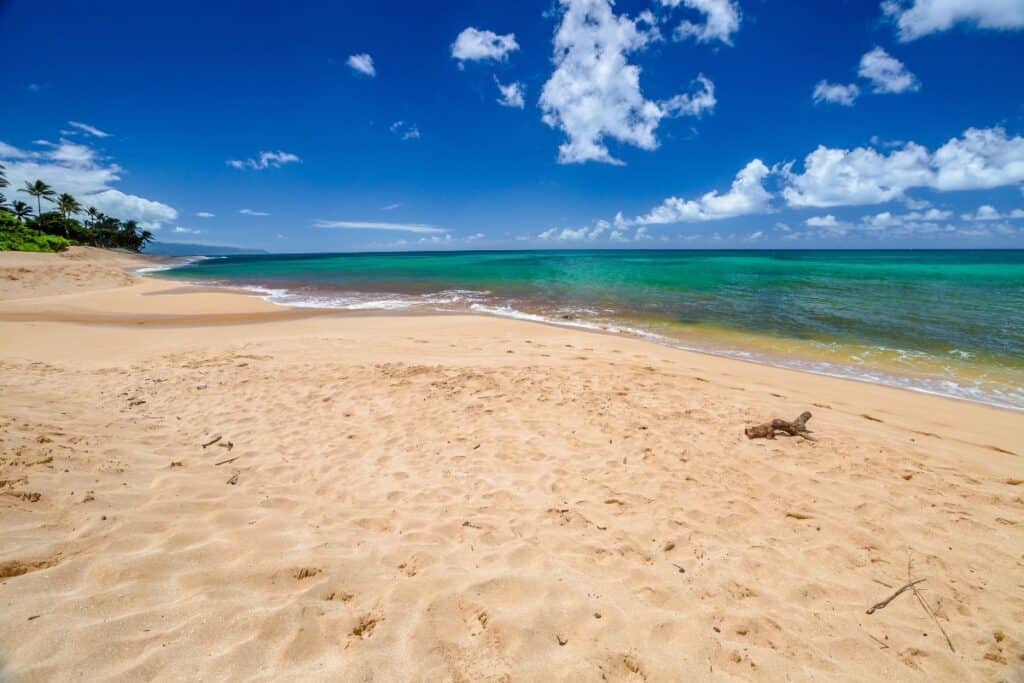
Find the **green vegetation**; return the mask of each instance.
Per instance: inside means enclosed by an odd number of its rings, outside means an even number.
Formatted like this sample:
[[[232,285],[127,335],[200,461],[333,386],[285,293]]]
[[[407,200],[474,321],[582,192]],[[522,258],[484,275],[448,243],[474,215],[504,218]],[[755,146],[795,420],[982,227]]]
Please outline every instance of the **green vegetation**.
[[[15,216],[3,210],[0,210],[0,251],[6,250],[40,252],[56,252],[65,250],[71,243],[66,238],[55,235],[37,233],[27,228],[25,224]]]
[[[134,220],[123,221],[105,215],[94,207],[84,209],[76,198],[66,192],[59,195],[52,187],[40,180],[26,183],[19,191],[36,199],[35,217],[31,205],[19,200],[8,203],[7,198],[0,192],[0,250],[37,251],[61,251],[72,245],[84,245],[140,251],[153,237],[149,231],[141,229]],[[9,184],[0,163],[0,188],[5,188]],[[43,200],[56,205],[56,211],[42,211]],[[81,222],[75,217],[83,214],[86,218]]]

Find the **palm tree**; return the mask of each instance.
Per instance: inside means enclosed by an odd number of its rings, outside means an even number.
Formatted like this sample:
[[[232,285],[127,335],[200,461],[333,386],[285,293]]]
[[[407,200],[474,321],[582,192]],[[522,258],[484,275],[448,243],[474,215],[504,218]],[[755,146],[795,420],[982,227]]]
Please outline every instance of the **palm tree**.
[[[87,223],[88,227],[92,227],[96,222],[100,220],[103,215],[99,210],[94,207],[90,207],[86,210],[87,218]]]
[[[18,200],[12,204],[13,212],[18,219],[23,221],[32,215],[31,206],[22,201]]]
[[[41,222],[42,218],[41,203],[42,199],[53,202],[56,195],[55,191],[46,183],[37,179],[33,184],[25,180],[25,187],[20,189],[19,192],[24,192],[33,196],[37,199],[37,214]]]
[[[70,215],[75,215],[82,212],[82,208],[77,199],[67,193],[62,193],[57,200],[58,208],[66,222]],[[67,226],[65,223],[65,231],[67,234]]]
[[[5,174],[5,166],[2,164],[0,164],[0,188],[8,187],[9,183]],[[5,196],[0,192],[0,208],[6,207],[7,200]]]

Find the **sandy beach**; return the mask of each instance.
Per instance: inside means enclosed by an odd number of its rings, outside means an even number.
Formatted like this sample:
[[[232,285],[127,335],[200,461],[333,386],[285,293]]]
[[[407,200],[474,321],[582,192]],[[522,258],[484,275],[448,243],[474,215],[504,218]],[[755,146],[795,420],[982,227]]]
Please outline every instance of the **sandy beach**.
[[[78,247],[63,255],[0,253],[0,680],[691,681],[1022,681],[1024,670],[1024,413],[672,349],[636,339],[483,316],[380,316],[279,307],[252,296],[190,287],[126,272],[152,263],[141,258]],[[815,439],[748,440],[743,427],[807,410]],[[924,580],[869,614],[910,580]]]

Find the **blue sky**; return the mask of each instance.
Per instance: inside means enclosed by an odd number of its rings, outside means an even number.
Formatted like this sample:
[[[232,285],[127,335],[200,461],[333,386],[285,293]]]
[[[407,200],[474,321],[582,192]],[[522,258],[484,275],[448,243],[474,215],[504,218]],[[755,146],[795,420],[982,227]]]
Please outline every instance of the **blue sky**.
[[[801,3],[766,0],[558,0],[507,2],[186,2],[166,3],[0,0],[5,106],[0,118],[0,158],[13,182],[39,177],[112,214],[144,220],[162,240],[258,247],[273,251],[448,248],[737,247],[1024,247],[1024,0],[835,0]]]

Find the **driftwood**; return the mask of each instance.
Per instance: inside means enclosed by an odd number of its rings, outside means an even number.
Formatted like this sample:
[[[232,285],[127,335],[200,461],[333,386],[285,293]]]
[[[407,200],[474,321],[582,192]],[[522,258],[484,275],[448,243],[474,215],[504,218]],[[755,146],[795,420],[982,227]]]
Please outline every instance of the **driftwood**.
[[[206,448],[218,442],[222,439],[222,435],[217,435],[207,442],[202,444],[202,448]]]
[[[790,436],[797,436],[814,441],[806,427],[806,423],[812,416],[810,412],[804,412],[792,422],[776,418],[770,422],[745,428],[745,434],[750,439],[763,438],[774,439],[776,432],[781,432]]]

